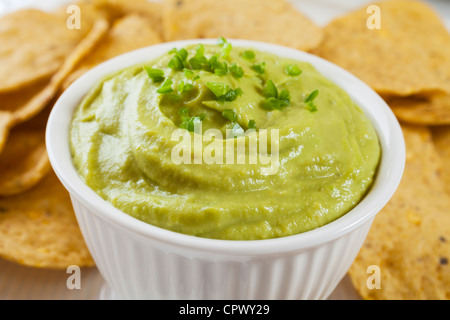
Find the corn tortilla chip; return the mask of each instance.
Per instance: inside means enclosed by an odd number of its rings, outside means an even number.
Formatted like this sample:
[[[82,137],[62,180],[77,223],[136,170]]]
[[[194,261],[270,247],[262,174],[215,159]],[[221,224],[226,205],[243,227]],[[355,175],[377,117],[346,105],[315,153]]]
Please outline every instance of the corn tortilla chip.
[[[135,14],[131,14],[117,20],[110,30],[96,46],[92,52],[78,64],[77,68],[66,80],[63,85],[64,89],[72,82],[86,71],[100,63],[105,61],[118,55],[135,49],[159,43],[162,41],[159,35],[148,22],[147,18]]]
[[[66,58],[74,49],[87,33],[90,27],[82,28],[78,30],[69,30],[66,25],[67,13],[63,18],[55,14],[32,9],[27,9],[14,12],[1,18],[0,21],[0,68],[1,72],[0,77],[0,92],[10,91],[49,77],[57,71],[61,66]]]
[[[0,155],[0,190],[0,196],[9,196],[18,194],[36,185],[40,180],[50,170],[50,165],[46,151],[44,135],[46,122],[39,128],[35,129],[29,128],[29,124],[25,123],[10,134],[8,140],[0,146],[4,150]],[[0,105],[8,116],[1,118],[9,120],[3,125],[5,134],[13,127],[31,118],[43,110],[53,99],[63,81],[82,57],[88,53],[107,30],[108,25],[104,20],[100,20],[94,26],[88,35],[81,41],[52,78],[48,84],[41,81],[36,85],[30,85],[29,90],[19,90],[2,94],[5,98]]]
[[[150,27],[157,31],[161,38],[163,34],[162,23],[162,10],[163,6],[160,1],[136,0],[129,0],[125,1],[121,0],[83,0],[78,3],[83,11],[85,6],[91,6],[100,11],[105,13],[111,23],[128,15],[139,15],[147,21],[147,27]]]
[[[57,93],[64,80],[68,77],[79,61],[89,53],[93,49],[95,45],[104,35],[107,32],[109,24],[105,19],[99,19],[94,25],[87,36],[81,40],[79,44],[75,48],[66,59],[58,71],[53,75],[48,84],[28,101],[13,111],[13,125],[16,125],[29,119],[44,109]]]
[[[50,170],[50,165],[46,151],[44,139],[40,137],[40,133],[37,133],[31,130],[25,130],[23,131],[16,131],[12,132],[0,157],[0,172],[2,173],[0,179],[0,196],[8,196],[18,194],[34,186]]]
[[[366,12],[367,6],[361,9],[334,20],[325,27],[325,37],[315,53],[337,64],[353,73],[379,93],[388,96],[406,96],[415,94],[428,95],[438,92],[450,92],[450,37],[449,33],[438,16],[429,6],[422,2],[410,0],[392,0],[376,3],[380,10],[380,29],[368,29],[367,24],[370,15]]]
[[[45,129],[48,112],[40,116],[13,129],[10,133],[7,141],[0,155],[0,197],[16,195],[25,191],[31,188],[35,185],[49,172],[51,167],[47,154],[45,144]]]
[[[2,151],[9,135],[10,128],[12,121],[12,115],[10,112],[0,111],[0,155]]]
[[[33,82],[27,85],[14,90],[9,91],[0,93],[0,111],[8,111],[11,113],[13,113],[27,103],[47,86],[51,78],[44,78],[40,80]]]
[[[22,194],[12,197],[0,198],[0,256],[4,258],[27,266],[47,268],[66,268],[70,265],[77,265],[81,267],[94,265],[93,261],[83,239],[73,211],[69,195],[52,170],[42,181],[33,188]]]
[[[163,2],[164,6],[163,22],[164,28],[164,37],[166,41],[196,38],[217,38],[222,36],[226,38],[237,38],[270,42],[292,47],[302,50],[309,50],[315,48],[320,42],[322,38],[322,29],[316,25],[285,0],[238,0],[214,1],[213,6],[210,0],[167,0]]]
[[[404,175],[398,189],[393,197],[386,206],[376,217],[365,242],[349,271],[350,277],[354,286],[364,299],[397,300],[438,299],[450,299],[450,215],[448,211],[450,201],[445,191],[440,175],[441,162],[432,141],[430,130],[426,127],[404,126],[403,130],[407,149],[407,157]],[[380,270],[380,289],[370,289],[367,284],[368,278],[373,274],[366,271],[369,266],[378,266]]]
[[[439,127],[435,127],[432,132],[433,136],[433,141],[439,154],[441,158],[442,164],[442,177],[446,191],[450,196],[450,126],[443,126]]]
[[[7,139],[0,153],[0,197],[18,194],[31,188],[41,180],[50,170],[50,165],[45,146],[45,131],[48,117],[52,108],[52,103],[41,112],[29,120],[13,128],[7,128],[8,132]]]
[[[387,101],[389,105],[399,120],[408,123],[414,124],[435,126],[438,125],[450,125],[450,94],[447,95],[437,95],[427,98],[415,98],[411,97],[407,98],[395,98]]]

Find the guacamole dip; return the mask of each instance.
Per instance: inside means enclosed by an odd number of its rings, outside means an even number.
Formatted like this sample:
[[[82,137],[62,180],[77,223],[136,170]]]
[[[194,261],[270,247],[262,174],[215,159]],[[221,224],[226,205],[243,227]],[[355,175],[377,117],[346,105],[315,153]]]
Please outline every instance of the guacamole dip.
[[[342,216],[360,202],[373,183],[381,153],[377,136],[370,122],[344,91],[321,75],[310,64],[247,48],[235,47],[221,37],[217,45],[198,44],[172,50],[153,61],[127,68],[109,76],[96,85],[84,99],[74,114],[70,138],[71,148],[74,164],[85,183],[112,205],[131,216],[153,225],[180,233],[201,237],[236,240],[276,238],[301,233],[324,225]]]

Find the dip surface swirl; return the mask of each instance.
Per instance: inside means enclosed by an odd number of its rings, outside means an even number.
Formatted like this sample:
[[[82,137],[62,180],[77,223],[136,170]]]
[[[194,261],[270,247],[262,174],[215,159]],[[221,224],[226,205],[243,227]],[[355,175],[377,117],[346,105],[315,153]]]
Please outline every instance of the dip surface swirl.
[[[122,211],[149,224],[177,232],[200,237],[235,240],[268,239],[301,233],[324,225],[340,217],[357,205],[370,189],[376,174],[381,152],[377,136],[370,122],[344,91],[317,72],[310,64],[247,48],[234,47],[223,39],[219,45],[195,45],[173,50],[148,63],[127,68],[109,76],[97,84],[83,100],[74,115],[70,136],[71,152],[76,169],[85,183],[103,198]],[[261,143],[263,129],[267,129],[267,155],[276,154],[276,165],[264,163],[226,163],[226,142],[236,143],[232,150],[237,151],[238,141],[243,141],[249,157],[251,142]],[[181,132],[192,141],[202,141],[199,154],[188,154],[191,163],[174,162],[174,148],[178,153],[181,139],[174,139],[174,132]],[[218,155],[211,152],[212,139],[205,134],[212,129],[223,134],[223,139],[213,141],[224,150],[223,163],[206,163],[202,155]],[[270,131],[276,129],[278,134],[277,142],[270,139]]]

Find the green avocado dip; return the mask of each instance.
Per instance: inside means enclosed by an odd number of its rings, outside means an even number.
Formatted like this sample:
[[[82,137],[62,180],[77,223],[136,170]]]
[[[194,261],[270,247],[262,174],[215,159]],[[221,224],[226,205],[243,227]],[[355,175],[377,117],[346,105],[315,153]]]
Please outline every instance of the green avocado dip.
[[[359,203],[369,190],[375,177],[381,152],[376,133],[370,122],[344,91],[328,80],[307,63],[248,48],[235,47],[222,37],[217,44],[199,44],[173,49],[155,60],[124,69],[105,78],[90,91],[75,112],[70,133],[71,150],[74,164],[83,181],[109,203],[124,212],[149,224],[177,232],[200,237],[233,240],[268,239],[298,234],[324,225],[342,216]]]

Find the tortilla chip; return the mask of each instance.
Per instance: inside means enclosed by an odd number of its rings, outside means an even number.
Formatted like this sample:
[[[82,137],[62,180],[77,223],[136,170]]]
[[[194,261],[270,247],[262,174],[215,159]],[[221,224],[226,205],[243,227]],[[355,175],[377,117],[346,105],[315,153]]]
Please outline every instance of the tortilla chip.
[[[40,80],[14,90],[9,91],[0,93],[0,111],[8,111],[12,113],[27,103],[47,86],[51,78],[44,78]]]
[[[121,0],[82,0],[79,4],[82,10],[84,10],[85,5],[92,6],[108,15],[109,19],[111,23],[128,15],[138,15],[147,20],[147,27],[150,27],[158,32],[159,36],[162,38],[163,33],[162,24],[162,12],[163,6],[160,1],[136,0],[129,0],[125,1]]]
[[[117,20],[115,23],[106,35],[96,46],[92,53],[88,56],[78,65],[76,70],[67,78],[62,87],[65,88],[77,78],[85,72],[98,64],[123,53],[143,47],[155,44],[160,43],[162,40],[158,34],[149,23],[147,19],[139,15],[132,14]]]
[[[25,193],[12,197],[0,198],[0,256],[4,258],[27,266],[47,268],[66,268],[70,265],[87,266],[95,265],[93,261],[83,239],[73,211],[69,195],[52,170],[39,184]]]
[[[14,12],[5,16],[0,19],[0,68],[1,72],[0,77],[0,92],[11,91],[43,79],[48,78],[59,69],[67,57],[84,37],[88,32],[90,27],[82,28],[78,30],[69,30],[66,25],[67,13],[63,18],[55,14],[40,11],[33,9],[27,9]]]
[[[55,96],[63,82],[76,66],[87,54],[91,52],[95,45],[104,35],[107,31],[109,26],[106,20],[102,19],[96,22],[87,36],[80,41],[80,42],[68,56],[60,68],[52,77],[47,85],[46,85],[28,101],[22,105],[18,106],[13,111],[13,125],[16,125],[29,119],[44,109]],[[14,104],[18,103],[16,100]]]
[[[18,194],[36,185],[47,173],[51,169],[45,146],[45,121],[40,128],[31,128],[27,122],[9,134],[8,141],[5,137],[0,145],[2,151],[0,155],[0,196],[9,196]],[[93,48],[95,43],[101,38],[108,28],[108,24],[103,20],[99,20],[94,26],[91,31],[77,46],[69,56],[58,71],[51,79],[49,83],[42,81],[29,85],[25,90],[19,89],[13,92],[0,94],[4,98],[1,103],[2,108],[8,117],[0,117],[0,119],[9,119],[2,126],[3,138],[11,128],[33,117],[44,109],[54,98],[61,84],[79,61],[83,57]]]
[[[39,182],[50,170],[51,166],[47,155],[45,143],[45,129],[48,116],[48,111],[38,117],[15,128],[10,133],[7,141],[0,156],[0,197],[5,196],[12,196],[23,192],[31,188]]]
[[[84,59],[80,66],[90,68],[98,64],[123,53],[147,46],[162,42],[162,40],[145,18],[134,14],[132,15],[128,15],[116,21],[109,32],[100,43],[96,46],[96,50],[85,59]]]
[[[450,200],[445,191],[440,175],[441,162],[433,143],[430,131],[425,127],[403,126],[407,153],[405,172],[399,187],[394,196],[386,206],[376,217],[365,242],[349,271],[350,277],[354,286],[363,298],[368,299],[406,300],[419,299],[450,299],[450,215],[448,211]],[[367,285],[368,278],[373,274],[367,272],[367,268],[373,265],[378,266],[380,270],[381,289],[369,289]]]
[[[442,164],[442,177],[446,191],[450,196],[450,126],[444,126],[440,127],[435,127],[432,132],[433,136],[433,141],[439,154],[441,158]]]
[[[0,111],[0,155],[8,138],[10,128],[12,121],[12,115],[10,112]]]
[[[325,37],[315,53],[337,64],[351,72],[364,81],[379,93],[385,95],[406,96],[414,94],[428,95],[438,92],[450,92],[450,35],[437,14],[426,4],[418,1],[408,0],[392,0],[375,4],[380,8],[381,29],[369,29],[366,22],[370,16],[366,11],[367,7],[361,9],[334,20],[325,27]]]
[[[395,98],[387,101],[389,105],[399,120],[408,123],[414,124],[435,126],[436,125],[450,125],[450,94],[446,95],[436,95],[429,98]]]
[[[8,196],[18,194],[34,186],[50,169],[50,165],[45,146],[43,133],[30,130],[21,130],[12,132],[0,157],[0,172],[2,173],[0,177],[0,196]]]
[[[316,25],[285,0],[238,0],[216,1],[212,4],[210,0],[164,0],[164,7],[163,22],[166,41],[196,38],[218,38],[222,36],[226,38],[235,38],[270,42],[292,47],[302,50],[309,50],[315,48],[320,42],[322,38],[322,29]]]

